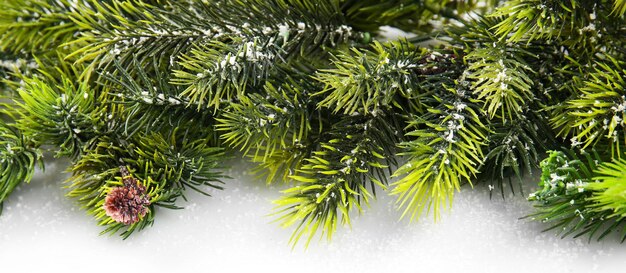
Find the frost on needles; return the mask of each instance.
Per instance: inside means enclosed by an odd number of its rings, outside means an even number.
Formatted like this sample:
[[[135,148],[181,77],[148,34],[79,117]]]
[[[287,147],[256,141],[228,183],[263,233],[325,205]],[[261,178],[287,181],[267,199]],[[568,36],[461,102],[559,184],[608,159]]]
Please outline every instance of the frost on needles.
[[[625,240],[625,149],[626,73],[625,0],[584,1],[518,0],[505,1],[363,0],[151,0],[7,0],[0,3],[0,91],[2,97],[0,131],[0,205],[21,182],[29,182],[36,166],[44,167],[50,156],[70,158],[68,195],[103,226],[103,233],[118,233],[125,238],[155,222],[158,210],[179,208],[190,189],[207,195],[228,186],[223,164],[234,156],[256,163],[255,171],[269,183],[284,183],[283,196],[275,201],[274,218],[283,226],[293,228],[292,244],[322,235],[330,238],[338,226],[350,224],[350,219],[381,194],[395,195],[403,218],[415,220],[430,212],[435,218],[452,204],[454,193],[480,182],[504,196],[506,187],[521,192],[521,176],[541,168],[539,191],[529,194],[538,211],[527,217],[542,221],[562,234],[601,239],[615,231]],[[389,27],[405,31],[409,38],[381,35]]]

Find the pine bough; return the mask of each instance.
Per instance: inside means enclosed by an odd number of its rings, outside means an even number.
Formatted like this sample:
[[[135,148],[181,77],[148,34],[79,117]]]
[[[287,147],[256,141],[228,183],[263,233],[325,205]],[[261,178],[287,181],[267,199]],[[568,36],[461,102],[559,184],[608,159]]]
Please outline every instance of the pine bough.
[[[505,185],[516,191],[512,181],[537,167],[541,168],[540,189],[529,197],[539,208],[530,218],[550,223],[561,233],[600,239],[615,231],[626,239],[626,168],[625,151],[626,75],[626,0],[582,1],[522,0],[501,1],[367,0],[106,0],[7,0],[0,3],[0,72],[3,76],[0,131],[0,205],[21,182],[29,182],[36,166],[43,168],[47,156],[70,158],[68,194],[104,227],[103,233],[119,233],[125,238],[153,223],[159,208],[175,209],[188,188],[209,196],[209,188],[222,189],[229,179],[222,173],[225,160],[236,154],[257,164],[255,171],[269,183],[285,183],[287,188],[276,202],[275,219],[286,227],[294,226],[293,245],[304,237],[307,243],[318,234],[330,238],[338,226],[350,223],[351,215],[368,205],[381,191],[395,196],[403,217],[415,220],[430,212],[437,218],[465,183],[490,182],[504,195]],[[410,32],[410,38],[381,37],[382,25]]]

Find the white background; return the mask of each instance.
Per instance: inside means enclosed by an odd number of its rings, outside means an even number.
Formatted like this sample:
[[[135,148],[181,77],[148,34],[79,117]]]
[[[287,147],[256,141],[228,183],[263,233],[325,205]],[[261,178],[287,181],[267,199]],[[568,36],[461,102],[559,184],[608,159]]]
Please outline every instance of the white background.
[[[31,183],[19,187],[5,203],[4,213],[0,218],[0,272],[42,272],[53,269],[92,272],[114,272],[118,270],[138,270],[142,272],[161,272],[180,269],[184,272],[304,272],[577,272],[624,272],[626,268],[626,245],[620,245],[614,237],[599,243],[585,239],[560,238],[549,232],[542,234],[543,224],[517,219],[533,211],[522,195],[511,196],[505,200],[496,195],[490,200],[486,186],[466,187],[456,195],[453,208],[436,223],[428,216],[415,223],[399,220],[399,214],[394,205],[394,198],[382,193],[361,216],[354,216],[352,229],[341,227],[331,242],[314,240],[306,251],[301,244],[292,250],[287,242],[292,229],[282,229],[267,215],[272,212],[272,201],[280,195],[279,190],[285,186],[268,186],[248,173],[249,165],[237,162],[228,173],[234,178],[226,181],[227,190],[214,192],[213,198],[191,193],[189,202],[180,202],[185,210],[158,209],[155,225],[124,241],[117,236],[98,236],[101,228],[71,201],[64,197],[63,181],[69,176],[64,171],[68,163],[54,162],[43,173],[39,172]],[[531,177],[526,184],[533,185],[535,179]]]

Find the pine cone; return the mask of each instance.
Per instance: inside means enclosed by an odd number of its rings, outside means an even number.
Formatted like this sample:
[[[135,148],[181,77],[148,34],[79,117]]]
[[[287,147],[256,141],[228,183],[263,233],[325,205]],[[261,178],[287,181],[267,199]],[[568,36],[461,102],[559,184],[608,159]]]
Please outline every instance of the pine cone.
[[[124,186],[112,188],[106,197],[104,207],[106,214],[117,222],[123,223],[125,225],[129,225],[138,222],[147,212],[150,198],[146,191],[145,187],[139,183],[139,181],[129,175],[125,175],[123,178],[123,182]],[[128,173],[125,167],[121,167],[123,175]]]

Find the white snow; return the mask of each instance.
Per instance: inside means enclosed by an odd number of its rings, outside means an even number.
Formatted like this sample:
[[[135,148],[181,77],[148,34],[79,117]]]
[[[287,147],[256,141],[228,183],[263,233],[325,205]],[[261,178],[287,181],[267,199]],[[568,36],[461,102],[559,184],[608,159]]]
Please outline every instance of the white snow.
[[[552,232],[541,232],[547,225],[518,218],[532,212],[532,204],[523,199],[537,186],[526,186],[524,194],[511,196],[507,187],[505,201],[497,193],[490,201],[488,184],[465,186],[455,197],[451,211],[443,213],[440,221],[434,222],[431,216],[425,216],[417,222],[398,221],[400,214],[395,207],[395,199],[378,190],[378,198],[363,208],[363,214],[352,217],[352,229],[340,226],[331,243],[314,238],[306,251],[301,243],[292,250],[288,243],[292,230],[280,228],[268,214],[273,211],[272,201],[279,197],[284,185],[267,186],[248,171],[253,166],[235,161],[228,164],[233,166],[224,191],[211,191],[213,198],[190,192],[184,210],[159,209],[154,225],[124,241],[117,236],[97,236],[102,228],[64,196],[66,190],[62,189],[67,162],[50,161],[45,174],[38,171],[32,183],[20,186],[6,202],[0,221],[0,255],[4,272],[46,272],[66,271],[70,268],[87,268],[95,272],[108,272],[122,268],[139,268],[143,271],[158,272],[173,271],[190,272],[212,270],[222,272],[292,272],[318,272],[323,268],[332,268],[332,272],[554,272],[622,272],[626,265],[626,245],[619,244],[617,236],[610,236],[603,241],[588,243],[586,237],[561,239]],[[537,177],[526,179],[527,185],[534,185]]]
[[[290,30],[288,25],[286,24],[279,24],[278,27],[279,36],[282,36],[285,41],[289,40],[288,39]]]

